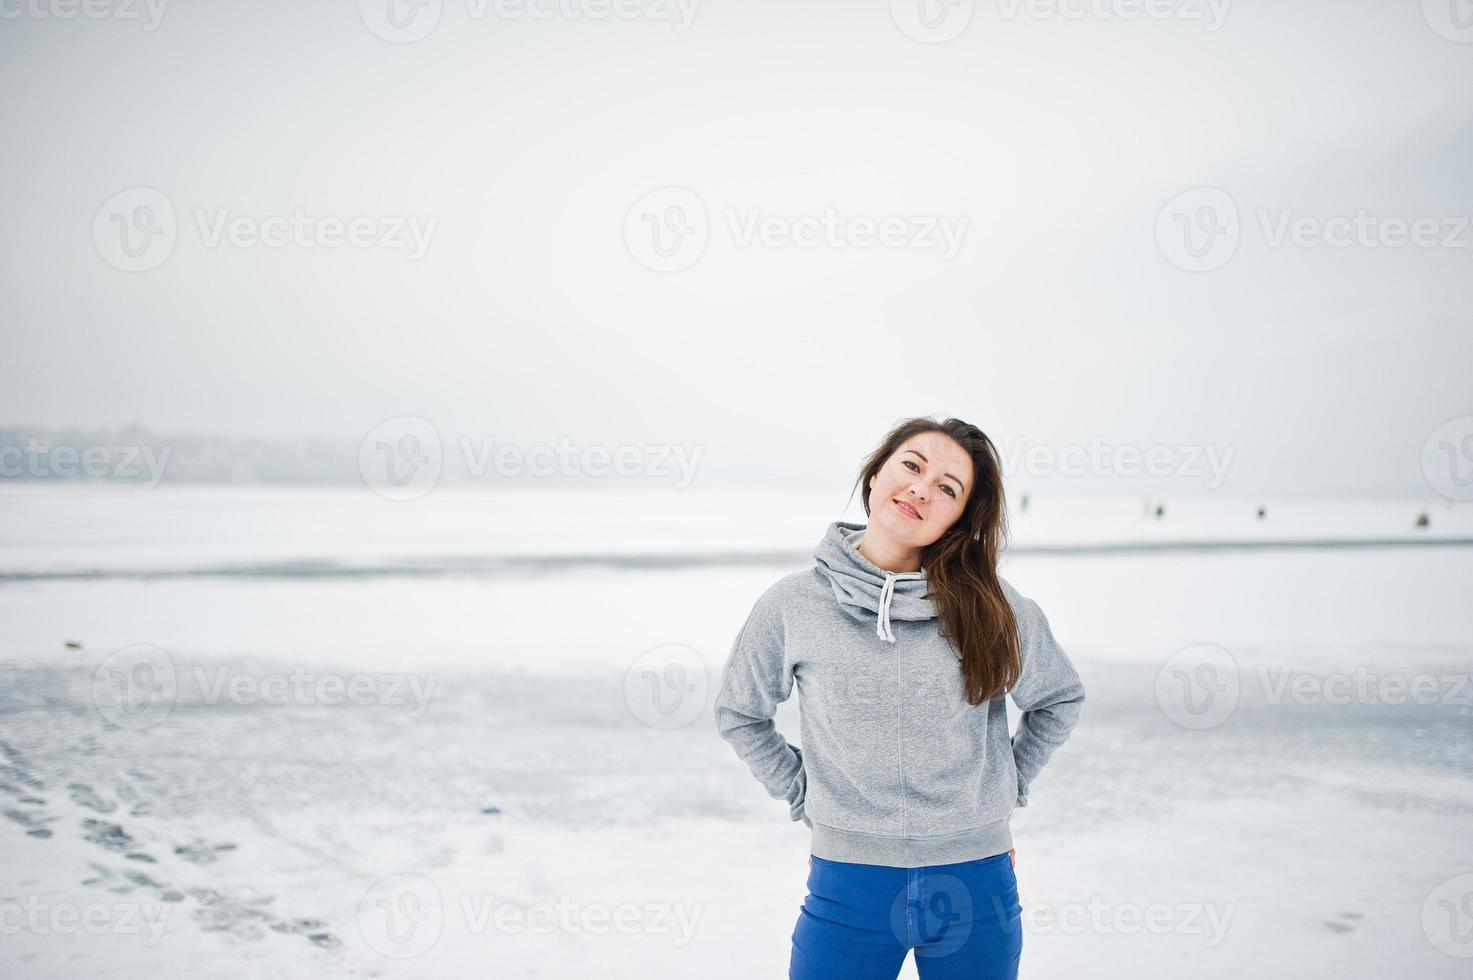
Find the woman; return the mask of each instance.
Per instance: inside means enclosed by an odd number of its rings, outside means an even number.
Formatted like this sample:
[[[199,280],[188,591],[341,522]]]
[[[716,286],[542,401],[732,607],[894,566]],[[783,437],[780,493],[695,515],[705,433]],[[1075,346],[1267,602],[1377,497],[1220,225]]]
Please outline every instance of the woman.
[[[897,425],[868,459],[859,478],[867,525],[832,522],[814,551],[815,567],[782,577],[758,598],[732,648],[715,704],[716,727],[773,798],[783,799],[812,832],[808,892],[791,938],[790,980],[877,978],[893,980],[911,948],[922,980],[1016,977],[1023,936],[1008,820],[1053,751],[1067,739],[1079,716],[1084,687],[1038,606],[997,575],[997,562],[1005,536],[1004,490],[998,454],[982,430],[956,419],[915,418]],[[797,681],[803,748],[792,746],[776,729],[771,717]],[[1008,735],[1007,694],[1021,712],[1015,738]]]

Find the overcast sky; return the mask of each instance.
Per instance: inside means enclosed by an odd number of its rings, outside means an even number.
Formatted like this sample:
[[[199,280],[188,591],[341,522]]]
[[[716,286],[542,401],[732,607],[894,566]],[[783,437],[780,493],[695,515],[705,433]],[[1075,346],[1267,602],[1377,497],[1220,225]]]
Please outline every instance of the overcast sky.
[[[706,475],[811,486],[852,479],[852,465],[898,416],[933,413],[968,418],[1008,447],[1163,446],[1234,453],[1227,489],[1252,493],[1427,492],[1419,460],[1427,437],[1448,420],[1473,414],[1473,32],[1427,3],[1157,0],[1138,18],[1139,0],[990,0],[974,4],[620,0],[628,17],[590,18],[590,8],[468,0],[144,4],[96,0],[95,15],[66,18],[67,0],[0,0],[1,162],[0,424],[95,427],[135,422],[155,430],[354,440],[394,415],[425,417],[448,439],[702,446]],[[279,248],[259,242],[294,216],[298,224]],[[354,218],[360,244],[340,244]]]

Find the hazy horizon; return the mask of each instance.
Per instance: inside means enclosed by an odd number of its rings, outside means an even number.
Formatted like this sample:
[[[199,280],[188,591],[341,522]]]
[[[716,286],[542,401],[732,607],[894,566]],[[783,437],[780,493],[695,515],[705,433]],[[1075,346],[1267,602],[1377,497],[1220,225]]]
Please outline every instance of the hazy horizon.
[[[903,3],[636,4],[638,16],[516,15],[517,4],[429,3],[402,29],[404,9],[377,4],[130,7],[140,16],[41,16],[50,0],[15,8],[0,36],[0,77],[25,94],[0,105],[10,179],[0,187],[9,233],[0,244],[0,417],[13,426],[93,430],[134,422],[155,433],[356,443],[388,418],[424,417],[442,434],[523,444],[704,446],[703,472],[733,480],[828,485],[851,471],[895,419],[925,413],[962,416],[1010,447],[1196,447],[1234,454],[1222,489],[1251,494],[1405,494],[1425,486],[1423,447],[1451,420],[1450,447],[1473,435],[1468,369],[1473,362],[1473,190],[1465,176],[1473,139],[1473,38],[1429,4],[1173,2],[1130,18],[1127,0],[956,3],[944,9],[954,36],[942,41]]]

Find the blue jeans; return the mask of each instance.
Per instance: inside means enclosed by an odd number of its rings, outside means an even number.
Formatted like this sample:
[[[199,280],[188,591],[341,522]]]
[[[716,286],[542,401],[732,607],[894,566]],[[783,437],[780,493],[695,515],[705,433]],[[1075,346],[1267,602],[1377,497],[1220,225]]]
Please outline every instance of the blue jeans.
[[[914,948],[917,973],[922,980],[1015,980],[1022,950],[1021,908],[1011,856],[1006,853],[961,863],[905,868],[832,861],[812,855],[807,891],[792,937],[789,980],[895,980],[908,951]]]

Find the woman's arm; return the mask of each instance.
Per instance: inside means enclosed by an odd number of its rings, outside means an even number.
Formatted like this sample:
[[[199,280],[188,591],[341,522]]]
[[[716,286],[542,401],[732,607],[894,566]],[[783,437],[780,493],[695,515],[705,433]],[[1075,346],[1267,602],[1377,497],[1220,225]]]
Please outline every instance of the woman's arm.
[[[1022,714],[1011,745],[1018,774],[1018,806],[1026,806],[1029,786],[1055,750],[1066,741],[1078,721],[1085,691],[1072,662],[1057,642],[1041,609],[1033,600],[1019,596],[1013,608],[1018,621],[1022,660],[1022,676],[1009,694]]]
[[[791,820],[809,823],[802,809],[807,791],[801,749],[788,743],[772,721],[778,704],[789,699],[794,681],[793,664],[785,649],[783,619],[772,588],[758,599],[732,646],[713,707],[717,730],[773,798],[788,802]]]

